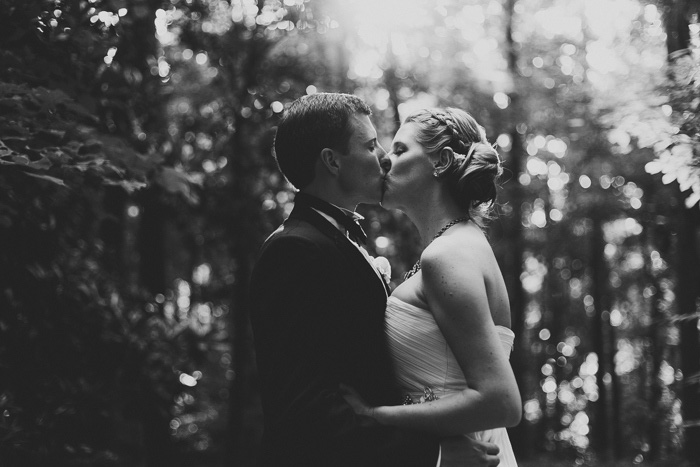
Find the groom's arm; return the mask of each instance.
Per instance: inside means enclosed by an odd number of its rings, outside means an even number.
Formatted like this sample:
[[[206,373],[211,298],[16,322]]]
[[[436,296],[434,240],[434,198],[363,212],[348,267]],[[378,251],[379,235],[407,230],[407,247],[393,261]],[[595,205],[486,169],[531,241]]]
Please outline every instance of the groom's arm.
[[[401,466],[434,467],[438,457],[438,440],[421,433],[384,426],[369,417],[358,416],[341,396],[335,366],[339,362],[327,351],[334,346],[330,307],[337,306],[338,298],[327,285],[333,279],[332,272],[323,266],[326,262],[318,246],[302,239],[288,237],[276,240],[266,248],[256,267],[251,286],[252,316],[267,425],[274,433],[276,444],[293,458],[299,457],[327,465]]]

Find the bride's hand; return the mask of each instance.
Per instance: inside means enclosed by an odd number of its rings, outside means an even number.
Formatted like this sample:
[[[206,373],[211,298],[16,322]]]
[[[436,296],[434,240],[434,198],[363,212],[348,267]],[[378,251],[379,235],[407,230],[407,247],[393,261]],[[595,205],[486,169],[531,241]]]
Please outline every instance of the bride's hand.
[[[369,406],[364,400],[360,394],[353,388],[349,386],[345,385],[341,383],[339,389],[340,387],[340,393],[357,414],[372,417],[374,412],[374,407]]]

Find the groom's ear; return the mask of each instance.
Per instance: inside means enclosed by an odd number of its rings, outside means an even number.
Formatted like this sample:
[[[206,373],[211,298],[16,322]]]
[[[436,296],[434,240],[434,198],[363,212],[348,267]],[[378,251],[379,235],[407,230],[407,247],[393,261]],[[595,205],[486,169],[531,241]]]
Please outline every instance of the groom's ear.
[[[331,175],[337,175],[340,169],[339,154],[338,152],[332,149],[328,148],[323,148],[320,154],[320,159],[321,165],[323,169],[328,171]]]

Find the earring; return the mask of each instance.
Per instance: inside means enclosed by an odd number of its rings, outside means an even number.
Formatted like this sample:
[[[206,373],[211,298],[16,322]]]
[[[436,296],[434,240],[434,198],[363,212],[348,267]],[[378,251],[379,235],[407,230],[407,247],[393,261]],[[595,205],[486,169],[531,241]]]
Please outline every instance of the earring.
[[[439,176],[437,169],[435,169],[433,173],[433,176],[436,178],[440,177]]]

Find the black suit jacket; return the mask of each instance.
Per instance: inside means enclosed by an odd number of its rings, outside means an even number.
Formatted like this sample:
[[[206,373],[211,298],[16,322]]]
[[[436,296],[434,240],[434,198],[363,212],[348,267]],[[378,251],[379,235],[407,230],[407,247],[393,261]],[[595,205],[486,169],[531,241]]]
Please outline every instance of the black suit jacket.
[[[425,434],[384,426],[368,417],[358,416],[338,393],[340,382],[352,386],[372,405],[392,405],[400,403],[400,395],[396,392],[384,332],[384,315],[388,290],[361,253],[342,233],[313,209],[298,202],[288,219],[264,244],[251,278],[251,312],[265,421],[265,428],[260,456],[260,466],[325,466],[370,467],[374,466],[433,467],[437,461],[439,440]]]

